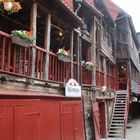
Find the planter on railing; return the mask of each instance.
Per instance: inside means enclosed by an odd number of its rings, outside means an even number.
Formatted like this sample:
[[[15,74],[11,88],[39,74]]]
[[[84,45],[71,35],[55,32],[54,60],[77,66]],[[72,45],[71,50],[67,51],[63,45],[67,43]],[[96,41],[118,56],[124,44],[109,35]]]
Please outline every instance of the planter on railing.
[[[18,37],[12,36],[12,43],[16,44],[21,46],[28,47],[31,45],[31,42],[29,42]]]
[[[70,62],[70,58],[63,55],[60,55],[59,53],[58,58],[59,60],[65,62]]]
[[[11,32],[12,42],[13,43],[21,46],[28,47],[32,44],[34,39],[31,31],[19,30],[14,30]]]
[[[92,71],[95,66],[95,64],[94,63],[89,61],[90,62],[86,62],[85,64],[85,68],[88,70]]]
[[[93,69],[93,67],[91,66],[85,66],[86,69],[92,71]]]
[[[70,51],[69,50],[65,50],[64,46],[63,48],[60,48],[57,53],[58,57],[58,60],[60,60],[64,62],[70,62]]]

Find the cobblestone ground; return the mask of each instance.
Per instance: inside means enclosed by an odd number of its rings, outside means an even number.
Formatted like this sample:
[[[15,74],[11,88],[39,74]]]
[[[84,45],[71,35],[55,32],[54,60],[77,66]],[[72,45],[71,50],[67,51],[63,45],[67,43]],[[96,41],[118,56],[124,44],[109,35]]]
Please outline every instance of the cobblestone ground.
[[[128,128],[126,134],[126,139],[131,140],[140,140],[140,117],[139,117],[137,118],[136,118],[128,123]]]

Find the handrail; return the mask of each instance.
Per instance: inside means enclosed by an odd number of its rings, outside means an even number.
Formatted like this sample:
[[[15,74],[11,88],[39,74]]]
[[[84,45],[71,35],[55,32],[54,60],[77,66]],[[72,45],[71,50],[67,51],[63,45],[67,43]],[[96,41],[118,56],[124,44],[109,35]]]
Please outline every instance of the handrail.
[[[129,79],[127,82],[127,93],[126,100],[125,109],[125,113],[124,126],[124,139],[126,136],[126,131],[128,119],[129,105],[130,89],[129,85],[130,87],[129,83]]]
[[[11,38],[11,34],[10,36],[9,34],[2,31],[0,31],[0,35],[2,35],[6,37]]]

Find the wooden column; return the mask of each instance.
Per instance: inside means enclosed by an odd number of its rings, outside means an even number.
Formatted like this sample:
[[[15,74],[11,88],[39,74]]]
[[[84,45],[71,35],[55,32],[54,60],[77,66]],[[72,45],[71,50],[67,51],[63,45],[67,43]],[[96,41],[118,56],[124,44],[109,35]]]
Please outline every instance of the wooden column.
[[[80,59],[79,61],[80,55],[79,51],[80,49],[79,50],[80,44],[80,36],[77,32],[77,47],[78,45],[77,50],[77,55],[76,53],[77,57],[77,80],[79,84],[80,82],[80,69],[79,65],[81,65],[79,63]]]
[[[103,57],[103,62],[104,74],[104,85],[107,86],[107,72],[106,63],[106,59],[107,58]]]
[[[96,29],[95,18],[93,22],[92,21],[91,35],[92,39],[91,50],[91,60],[94,62],[96,62]],[[96,68],[94,68],[94,70],[92,72],[92,85],[95,86],[96,84]]]
[[[49,56],[50,46],[50,42],[51,28],[51,16],[49,13],[46,18],[45,31],[45,36],[44,47],[46,50],[46,56],[44,62],[44,70],[43,68],[44,78],[46,80],[48,80],[49,76],[48,78],[49,72]]]
[[[71,78],[73,78],[73,30],[71,33]]]
[[[34,38],[33,42],[33,46],[37,45],[36,44],[36,35],[37,25],[36,27],[37,23],[37,4],[35,3],[33,3],[31,9],[31,21],[30,28],[33,34],[33,38]],[[35,73],[34,75],[35,71],[35,65],[36,51],[34,47],[32,49],[32,55],[31,70],[31,76],[34,77]]]

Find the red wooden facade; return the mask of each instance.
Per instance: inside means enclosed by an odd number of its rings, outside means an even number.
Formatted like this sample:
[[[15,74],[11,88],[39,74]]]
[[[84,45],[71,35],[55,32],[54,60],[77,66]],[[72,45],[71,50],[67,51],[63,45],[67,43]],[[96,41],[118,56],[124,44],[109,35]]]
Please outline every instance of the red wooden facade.
[[[44,140],[48,139],[53,140],[83,140],[83,126],[82,113],[81,102],[79,99],[77,100],[70,101],[66,99],[55,99],[48,98],[46,99],[12,99],[10,100],[6,99],[0,100],[0,139],[3,140],[18,140],[16,139],[25,140]]]

